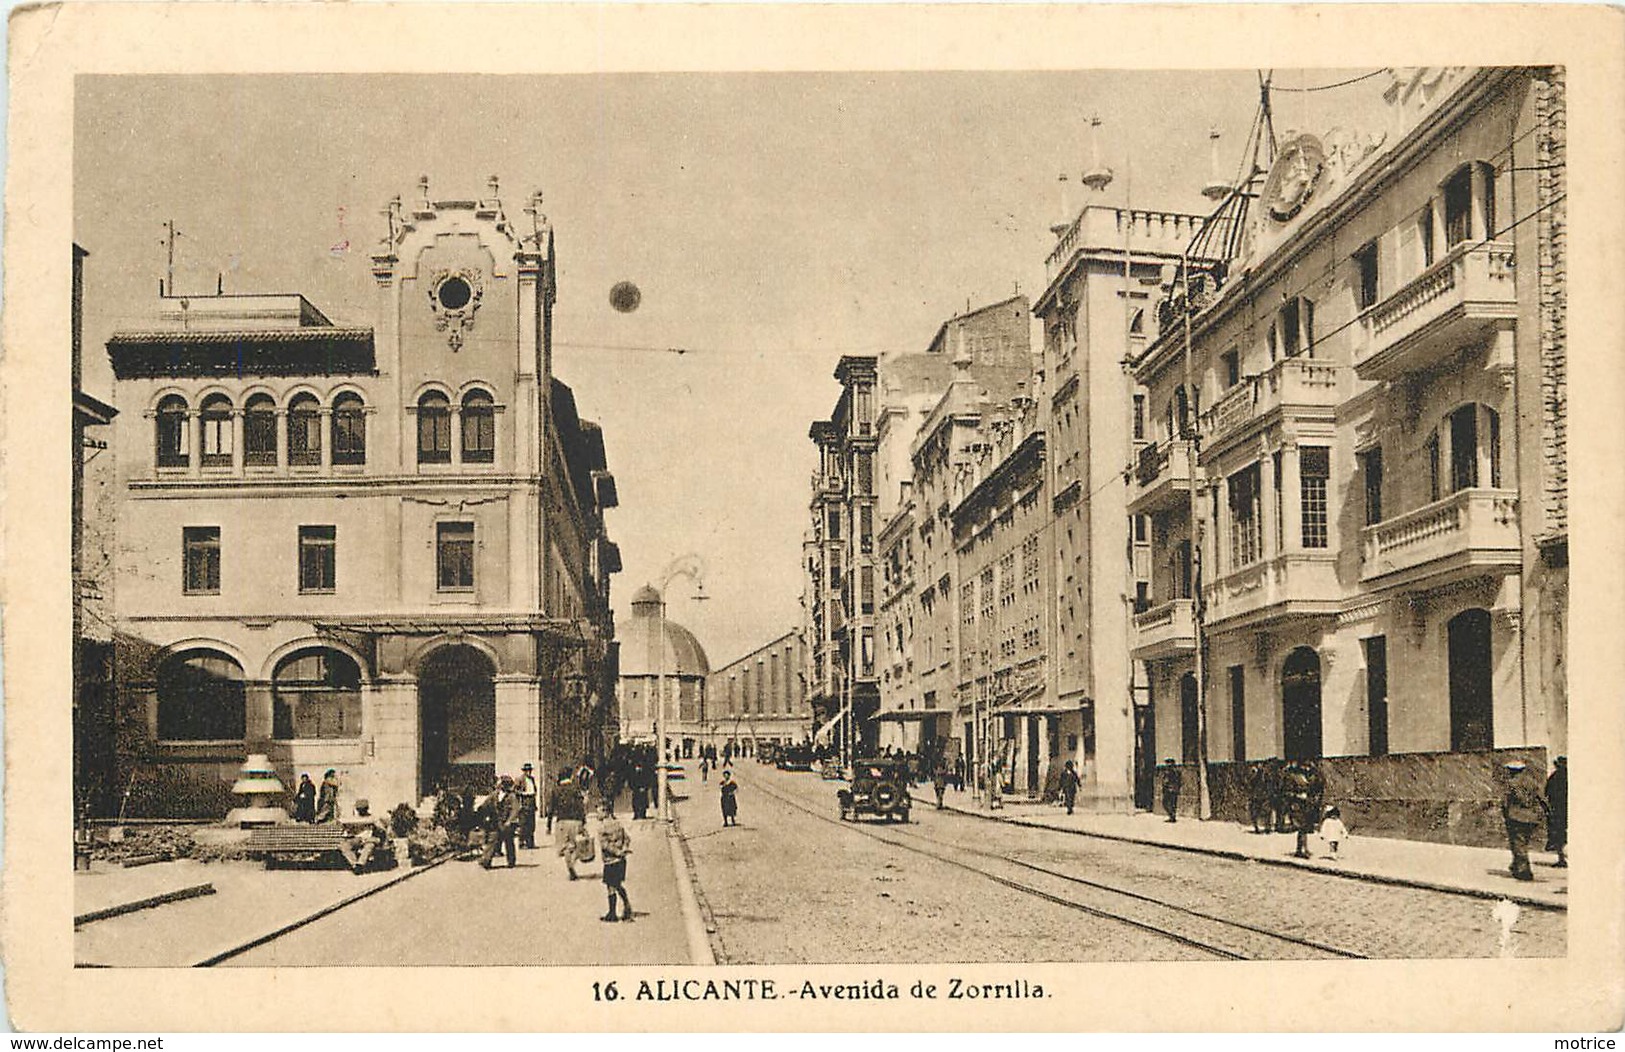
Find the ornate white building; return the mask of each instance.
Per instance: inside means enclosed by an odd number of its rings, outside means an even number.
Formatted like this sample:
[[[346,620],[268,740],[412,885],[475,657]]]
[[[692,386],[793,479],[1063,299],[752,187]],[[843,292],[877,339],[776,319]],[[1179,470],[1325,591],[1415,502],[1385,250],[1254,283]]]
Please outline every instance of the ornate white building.
[[[377,288],[373,328],[338,327],[300,295],[165,296],[150,328],[118,332],[107,342],[122,406],[117,436],[118,760],[134,813],[216,815],[229,805],[227,787],[246,753],[268,753],[290,787],[296,772],[337,768],[347,797],[368,797],[379,812],[447,784],[484,786],[528,760],[549,768],[599,751],[605,703],[611,696],[609,576],[619,569],[619,554],[605,534],[603,512],[617,502],[599,427],[578,417],[572,392],[551,373],[554,236],[535,196],[517,223],[508,219],[494,179],[481,199],[431,200],[425,179],[415,202],[387,207],[388,233],[370,261]]]

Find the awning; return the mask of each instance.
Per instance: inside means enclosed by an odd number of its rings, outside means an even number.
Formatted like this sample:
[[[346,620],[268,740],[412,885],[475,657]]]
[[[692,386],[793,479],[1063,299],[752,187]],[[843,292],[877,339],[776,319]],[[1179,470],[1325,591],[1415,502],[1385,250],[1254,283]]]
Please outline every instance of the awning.
[[[828,735],[839,723],[849,710],[849,708],[842,708],[828,721],[814,732],[813,740],[816,741]]]
[[[921,722],[939,717],[951,717],[951,713],[945,710],[888,710],[878,714],[877,719],[881,721],[900,722]]]
[[[1053,698],[1046,697],[1044,684],[1037,684],[1013,696],[1009,700],[993,705],[993,715],[1056,715],[1079,712],[1088,702],[1084,700],[1073,702],[1063,702]]]

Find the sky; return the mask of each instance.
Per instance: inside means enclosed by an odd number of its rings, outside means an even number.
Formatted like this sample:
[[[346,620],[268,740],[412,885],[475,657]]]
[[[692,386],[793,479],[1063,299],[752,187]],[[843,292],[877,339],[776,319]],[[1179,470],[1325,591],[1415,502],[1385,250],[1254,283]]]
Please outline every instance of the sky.
[[[80,76],[75,99],[75,241],[86,249],[85,389],[104,398],[113,392],[103,346],[113,331],[150,323],[165,268],[164,222],[177,224],[176,291],[211,293],[220,274],[227,292],[301,292],[339,324],[375,325],[369,254],[385,230],[379,209],[396,193],[411,201],[423,174],[435,199],[482,197],[493,174],[512,220],[539,187],[556,236],[560,296],[555,310],[555,373],[574,388],[581,414],[601,423],[621,502],[606,520],[625,562],[611,589],[618,619],[629,618],[629,596],[682,556],[699,556],[708,602],[694,602],[688,577],[672,582],[668,614],[694,630],[717,667],[800,624],[800,549],[815,458],[807,427],[828,416],[840,391],[831,374],[840,355],[920,352],[950,315],[1021,292],[1037,298],[1061,205],[1057,175],[1069,174],[1073,210],[1084,201],[1077,176],[1098,159],[1118,173],[1100,202],[1205,213],[1199,187],[1211,177],[1209,128],[1218,127],[1221,176],[1234,172],[1258,101],[1257,72],[786,73],[505,76],[422,75]],[[1382,75],[1346,87],[1275,94],[1276,130],[1380,129]],[[1276,70],[1277,88],[1320,87],[1370,70]],[[608,292],[620,280],[638,284],[643,301],[630,315],[612,309]]]

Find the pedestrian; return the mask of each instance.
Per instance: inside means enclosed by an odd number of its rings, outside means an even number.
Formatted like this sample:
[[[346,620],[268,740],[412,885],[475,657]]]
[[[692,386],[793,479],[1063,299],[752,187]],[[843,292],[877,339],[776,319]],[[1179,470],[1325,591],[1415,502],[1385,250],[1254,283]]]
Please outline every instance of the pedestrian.
[[[1507,784],[1503,795],[1502,808],[1512,859],[1510,869],[1512,876],[1521,881],[1533,881],[1534,877],[1528,857],[1529,845],[1537,826],[1546,815],[1548,803],[1539,780],[1523,760],[1511,760],[1504,765],[1507,775]]]
[[[1167,821],[1172,823],[1177,821],[1178,802],[1182,784],[1182,773],[1172,757],[1167,757],[1162,768],[1162,804],[1168,816]]]
[[[1277,833],[1288,831],[1288,816],[1286,812],[1285,777],[1283,762],[1278,756],[1270,759],[1265,768],[1265,792],[1268,799],[1270,826]]]
[[[938,810],[944,809],[944,798],[948,776],[945,766],[939,763],[935,768],[932,775],[932,785],[936,800],[936,806]]]
[[[550,793],[547,805],[547,831],[553,835],[558,854],[564,859],[569,880],[576,881],[577,841],[585,823],[585,802],[582,794],[572,779],[570,767],[560,769],[557,783]]]
[[[701,762],[699,766],[702,776],[702,782],[708,782],[709,764],[709,758],[702,753]]]
[[[300,782],[295,794],[295,802],[293,820],[300,823],[313,823],[315,814],[316,788],[308,773],[301,773]]]
[[[1060,779],[1060,790],[1068,815],[1073,815],[1077,795],[1081,784],[1081,779],[1077,771],[1073,760],[1066,760]]]
[[[1341,819],[1340,808],[1335,805],[1326,808],[1318,830],[1318,837],[1325,845],[1330,857],[1335,861],[1339,856],[1340,843],[1349,836],[1347,828]]]
[[[954,783],[955,791],[962,793],[965,787],[966,763],[963,756],[956,756],[954,764]]]
[[[1264,765],[1254,763],[1247,766],[1245,778],[1248,798],[1249,817],[1254,834],[1268,833],[1272,820],[1270,805],[1267,769]]]
[[[721,798],[721,808],[724,826],[737,826],[737,793],[738,785],[733,779],[731,771],[724,770],[719,787]]]
[[[608,922],[619,920],[630,923],[634,920],[634,913],[624,884],[627,866],[627,856],[631,851],[630,838],[626,830],[615,817],[612,810],[605,806],[599,830],[599,839],[603,862],[602,877],[608,899],[608,910],[601,920]],[[617,898],[621,906],[621,916],[617,918]]]
[[[360,874],[368,867],[378,848],[389,841],[389,826],[383,819],[370,813],[370,801],[360,798],[355,804],[355,821],[345,829],[346,838],[340,851],[355,873]]]
[[[1296,857],[1309,858],[1308,839],[1319,827],[1325,787],[1324,781],[1317,764],[1308,760],[1302,760],[1296,765],[1301,773],[1301,795],[1298,802],[1297,821]]]
[[[631,775],[631,796],[632,816],[634,820],[641,820],[646,819],[649,799],[647,775],[647,767],[640,761],[634,765]]]
[[[1559,868],[1566,868],[1567,812],[1567,775],[1566,756],[1558,756],[1554,761],[1554,768],[1547,781],[1545,790],[1548,806],[1546,850],[1557,854],[1557,860],[1554,865]]]
[[[513,778],[506,774],[501,777],[496,789],[487,803],[489,835],[479,865],[489,871],[500,848],[505,855],[508,869],[515,867],[517,862],[515,839],[522,820],[519,797],[516,792]]]
[[[576,772],[575,780],[578,791],[585,797],[590,791],[595,772],[588,759],[584,758],[579,765]]]
[[[327,769],[320,787],[313,821],[317,823],[337,821],[339,783],[334,769]]]
[[[534,777],[534,765],[527,761],[521,767],[521,775],[515,787],[521,810],[521,822],[519,830],[519,845],[525,849],[536,849],[535,837],[539,788]]]

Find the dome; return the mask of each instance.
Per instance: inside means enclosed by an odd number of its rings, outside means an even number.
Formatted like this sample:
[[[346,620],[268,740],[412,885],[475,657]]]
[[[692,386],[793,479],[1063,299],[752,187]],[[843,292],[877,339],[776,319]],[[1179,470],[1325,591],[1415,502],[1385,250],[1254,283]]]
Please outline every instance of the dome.
[[[706,653],[692,632],[669,619],[665,620],[664,631],[665,654],[663,661],[656,659],[662,633],[658,593],[647,586],[633,596],[633,617],[617,624],[617,635],[620,645],[620,676],[627,677],[667,675],[682,676],[706,676],[711,670]]]

